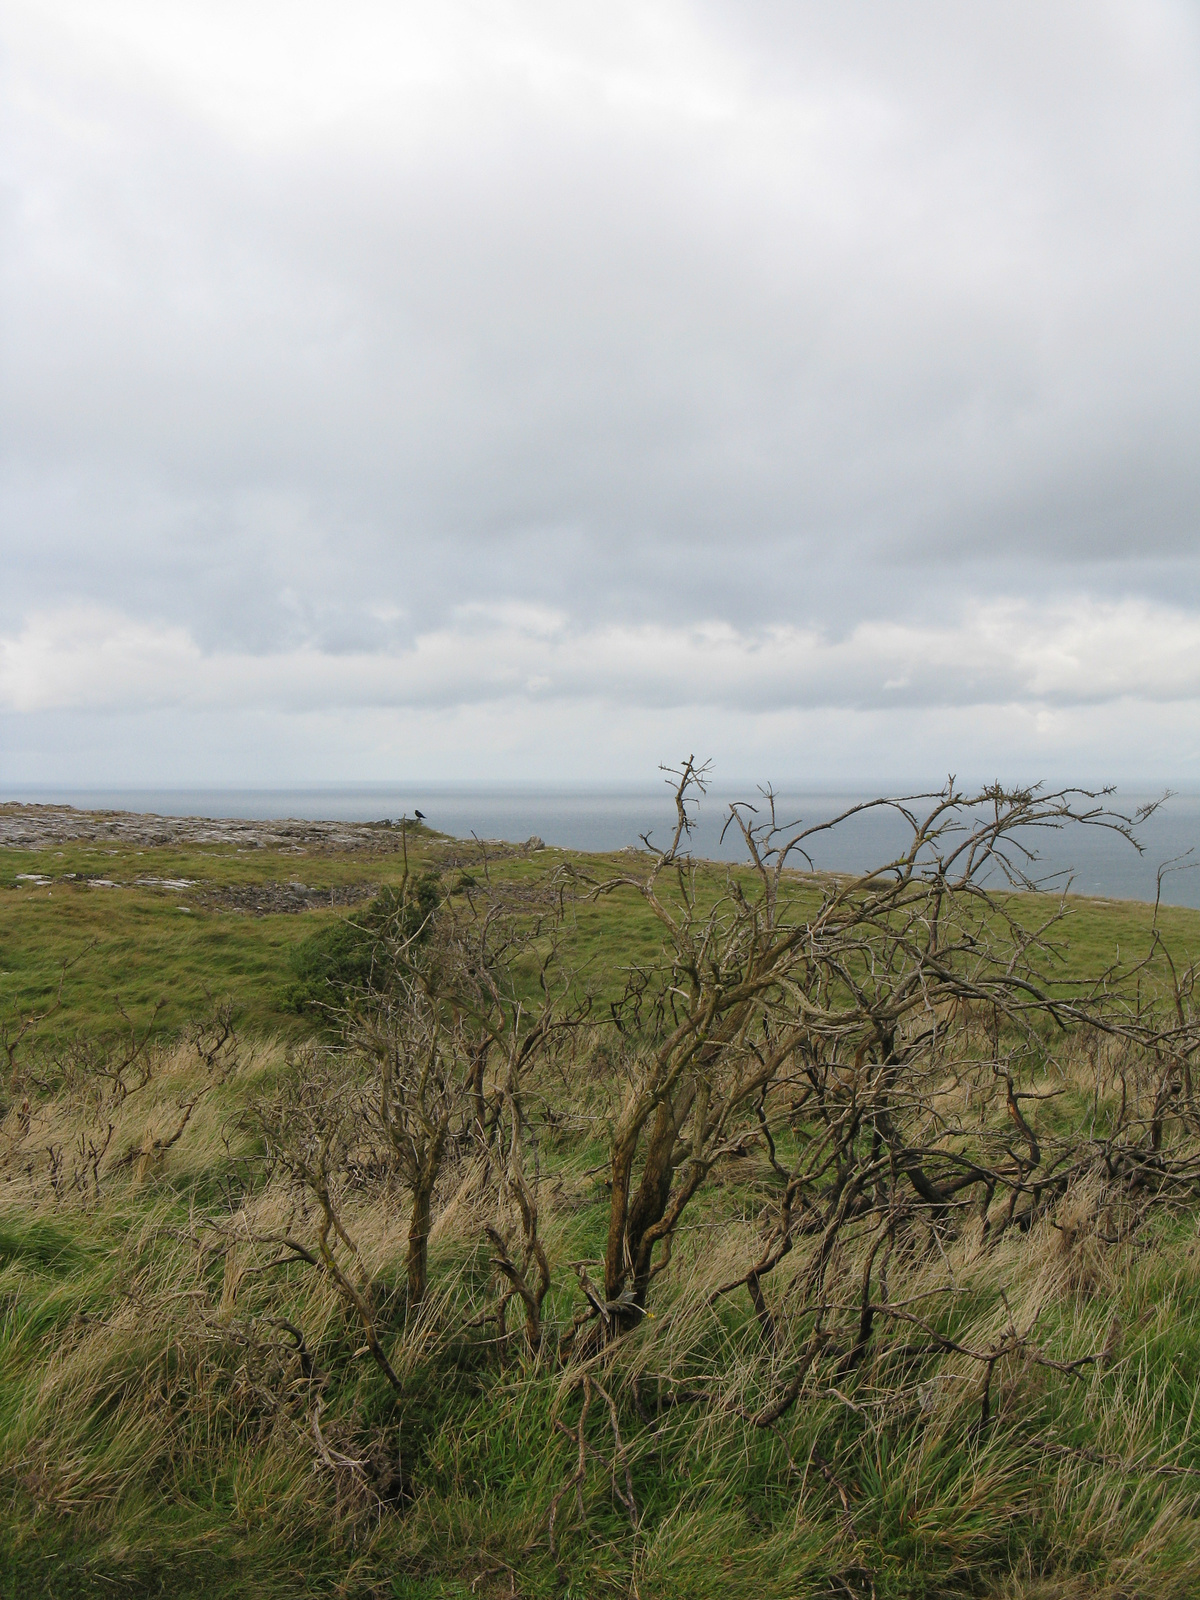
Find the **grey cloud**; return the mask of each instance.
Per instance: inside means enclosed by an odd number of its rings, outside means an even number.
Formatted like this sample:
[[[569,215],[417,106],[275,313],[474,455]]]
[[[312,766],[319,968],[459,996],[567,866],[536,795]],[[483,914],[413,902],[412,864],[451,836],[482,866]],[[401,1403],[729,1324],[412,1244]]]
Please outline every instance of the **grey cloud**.
[[[8,578],[0,611],[8,635],[37,607],[87,600],[188,631],[204,651],[400,650],[466,600],[517,597],[563,608],[585,630],[623,622],[816,623],[840,638],[866,617],[947,615],[994,593],[1159,592],[1167,562],[1173,595],[1195,590],[1200,478],[1194,443],[1200,421],[1200,31],[1188,6],[714,4],[619,9],[603,20],[527,4],[501,13],[445,10],[463,36],[423,78],[397,54],[397,90],[261,132],[185,90],[164,66],[116,70],[71,6],[15,6],[10,26],[3,411],[7,458],[0,486]],[[390,7],[354,6],[345,26],[401,49],[405,24]],[[261,72],[290,72],[287,49]]]

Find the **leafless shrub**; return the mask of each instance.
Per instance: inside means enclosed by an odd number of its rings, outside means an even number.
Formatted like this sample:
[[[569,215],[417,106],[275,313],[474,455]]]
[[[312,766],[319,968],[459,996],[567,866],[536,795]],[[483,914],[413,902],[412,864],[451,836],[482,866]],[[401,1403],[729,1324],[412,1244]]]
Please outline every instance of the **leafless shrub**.
[[[175,1043],[156,1040],[153,1030],[160,1006],[140,1026],[127,1018],[128,1033],[111,1042],[76,1039],[44,1056],[45,1081],[36,1097],[26,1093],[0,1125],[0,1173],[18,1186],[9,1193],[35,1195],[44,1182],[59,1203],[69,1197],[96,1203],[104,1181],[128,1172],[140,1183],[163,1167],[169,1153],[181,1143],[200,1107],[240,1064],[241,1050],[228,1004],[222,1004]]]
[[[1106,1203],[1117,1230],[1133,1225],[1139,1204],[1196,1192],[1200,1155],[1187,1141],[1168,1150],[1167,1126],[1192,1128],[1190,1061],[1200,1039],[1191,1010],[1191,975],[1174,975],[1174,1016],[1153,1012],[1141,1003],[1136,970],[1100,972],[1083,982],[1054,982],[1058,912],[1033,925],[1016,889],[1034,887],[1036,830],[1074,825],[1106,828],[1131,839],[1139,820],[1107,810],[1103,796],[1081,791],[957,790],[854,807],[829,824],[781,826],[768,790],[760,808],[733,805],[728,821],[745,843],[751,874],[729,873],[721,889],[685,854],[693,801],[704,789],[704,771],[689,760],[674,774],[677,826],[646,871],[623,873],[595,884],[594,894],[635,893],[652,909],[664,932],[667,964],[635,976],[626,1003],[630,1030],[651,1038],[637,1054],[612,1132],[610,1210],[602,1296],[587,1295],[606,1338],[638,1326],[689,1204],[720,1167],[755,1146],[766,1154],[776,1195],[761,1251],[718,1295],[745,1288],[768,1343],[777,1331],[763,1285],[801,1238],[811,1241],[798,1294],[816,1319],[798,1374],[826,1342],[839,1346],[843,1372],[859,1364],[883,1309],[871,1285],[896,1249],[935,1248],[975,1218],[992,1247],[1012,1227],[1028,1233],[1080,1181],[1096,1173],[1116,1189]],[[1035,1130],[1033,1110],[1064,1092],[1055,1079],[1052,1039],[1078,1027],[1112,1047],[1123,1094],[1114,1125],[1103,1138]],[[792,867],[816,834],[876,806],[890,808],[909,826],[909,844],[892,861],[862,877],[824,881],[816,907]],[[852,1258],[860,1275],[858,1326],[850,1339],[825,1337],[831,1270],[840,1281]]]

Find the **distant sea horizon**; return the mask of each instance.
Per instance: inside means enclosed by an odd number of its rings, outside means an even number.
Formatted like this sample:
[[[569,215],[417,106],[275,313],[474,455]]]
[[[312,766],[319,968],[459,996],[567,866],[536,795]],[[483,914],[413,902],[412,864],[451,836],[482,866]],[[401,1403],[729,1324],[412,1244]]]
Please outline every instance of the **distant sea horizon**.
[[[647,832],[653,845],[667,841],[673,822],[673,803],[667,786],[480,784],[444,782],[356,783],[282,787],[98,787],[85,789],[46,785],[0,786],[0,802],[64,804],[87,810],[120,810],[171,816],[362,821],[395,820],[421,809],[429,826],[447,834],[522,842],[535,835],[551,846],[582,851],[612,851],[640,843]],[[1174,858],[1200,862],[1200,793],[1176,793],[1138,831],[1143,854],[1115,834],[1088,826],[1043,832],[1029,841],[1039,852],[1034,875],[1056,890],[1069,884],[1072,893],[1094,897],[1154,901],[1158,868]],[[904,824],[886,812],[873,812],[816,837],[808,847],[818,870],[858,872],[885,862],[904,841]],[[731,799],[762,801],[758,789],[711,788],[700,804],[690,846],[693,855],[718,860],[745,860],[745,846],[732,829],[721,836]],[[780,821],[823,822],[872,795],[865,791],[783,788],[775,796]],[[1185,865],[1163,876],[1162,903],[1200,908],[1200,870]],[[1128,814],[1163,792],[1117,790],[1108,802],[1111,808]]]

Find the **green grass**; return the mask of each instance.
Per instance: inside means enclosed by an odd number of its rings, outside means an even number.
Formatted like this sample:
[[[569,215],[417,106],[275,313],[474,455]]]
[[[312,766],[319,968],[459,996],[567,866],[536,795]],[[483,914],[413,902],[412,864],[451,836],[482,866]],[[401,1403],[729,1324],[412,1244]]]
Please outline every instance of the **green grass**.
[[[61,987],[62,1005],[54,1014],[48,1032],[64,1039],[84,1030],[106,1035],[123,1027],[120,1006],[139,1024],[148,1020],[159,1000],[166,1001],[158,1019],[161,1032],[174,1032],[206,1007],[209,997],[232,996],[242,1025],[261,1032],[292,1025],[278,1002],[288,971],[288,951],[318,923],[335,915],[332,911],[260,918],[200,909],[185,911],[177,899],[148,893],[56,888],[52,893],[27,891],[0,896],[0,1004],[12,1018],[52,1007]]]
[[[173,1034],[214,997],[232,997],[242,1029],[298,1037],[297,1019],[283,999],[292,975],[288,956],[295,945],[344,911],[316,909],[297,914],[259,916],[203,905],[202,894],[135,887],[137,878],[191,879],[198,888],[302,881],[315,888],[397,883],[404,867],[399,852],[379,855],[236,850],[223,846],[154,848],[73,846],[59,851],[0,851],[0,1020],[18,1018],[53,1005],[62,980],[62,1002],[47,1033],[64,1040],[83,1030],[104,1035],[125,1028],[118,1004],[137,1020],[147,1019],[162,998],[159,1032]],[[657,960],[662,930],[652,911],[633,889],[590,901],[583,881],[576,885],[566,934],[568,955],[581,985],[603,1002],[620,994],[628,969]],[[1142,956],[1150,949],[1153,908],[1137,903],[1074,898],[1052,938],[1065,945],[1063,960],[1048,962],[1048,974],[1065,984]],[[564,851],[492,862],[488,870],[494,884],[533,888],[566,863],[579,863],[592,880],[631,870],[628,856],[573,857]],[[1200,957],[1200,911],[1161,907],[1157,925],[1181,962]],[[1033,895],[1014,897],[1021,920],[1034,927],[1053,914],[1058,901]],[[710,903],[725,892],[727,868],[707,866],[698,874],[701,903]],[[409,860],[417,872],[438,861],[442,848],[435,838],[414,843]],[[65,880],[67,873],[103,875],[122,887],[104,890]],[[793,890],[801,910],[817,905],[817,890]],[[22,872],[53,877],[48,887],[17,883]],[[462,870],[445,870],[445,889],[454,890]],[[1149,978],[1161,984],[1167,970],[1159,957]]]
[[[329,855],[205,848],[74,847],[59,851],[5,851],[0,859],[0,1017],[17,1018],[53,1006],[61,985],[62,1001],[46,1033],[63,1040],[83,1030],[103,1036],[123,1029],[122,1006],[139,1023],[148,1019],[160,999],[166,1001],[157,1022],[160,1033],[172,1034],[209,1005],[209,998],[232,997],[241,1026],[257,1033],[298,1032],[295,1015],[281,1002],[290,974],[289,953],[298,942],[345,911],[314,909],[303,913],[257,917],[238,911],[206,907],[198,893],[136,887],[136,878],[191,879],[198,888],[300,881],[317,888],[397,881],[403,868],[399,856]],[[71,873],[108,876],[119,888],[92,888],[65,879]],[[55,877],[49,887],[16,882],[23,872]]]
[[[615,1398],[637,1509],[636,1532],[614,1486],[608,1408],[594,1398],[585,1423],[586,1472],[573,1490],[583,1398],[581,1374],[515,1353],[502,1362],[477,1317],[493,1289],[481,1212],[468,1197],[433,1240],[431,1278],[442,1296],[426,1318],[406,1318],[400,1294],[380,1295],[380,1331],[406,1390],[398,1403],[362,1351],[362,1333],[326,1280],[301,1261],[238,1277],[268,1257],[245,1239],[251,1225],[313,1241],[312,1204],[265,1162],[246,1110],[275,1090],[312,1025],[283,1007],[293,948],[341,912],[252,917],[132,884],[136,876],[185,877],[206,885],[395,883],[398,856],[83,848],[0,857],[0,1019],[12,1024],[62,995],[42,1043],[114,1034],[166,996],[156,1077],[116,1105],[85,1081],[57,1084],[43,1094],[37,1136],[21,1142],[18,1105],[9,1107],[0,1142],[0,1596],[207,1596],[252,1600],[362,1596],[380,1600],[598,1596],[751,1600],[877,1595],[878,1600],[1186,1600],[1200,1591],[1200,1238],[1190,1197],[1118,1246],[1099,1249],[1093,1217],[1076,1240],[1063,1213],[983,1254],[964,1236],[894,1265],[892,1297],[929,1294],[929,1320],[946,1338],[986,1345],[1009,1316],[1036,1321],[1038,1345],[1060,1362],[1097,1353],[1119,1326],[1113,1358],[1067,1373],[1013,1358],[997,1368],[994,1421],[981,1428],[977,1370],[913,1334],[880,1342],[870,1361],[842,1378],[831,1367],[775,1428],[755,1428],[747,1418],[782,1387],[790,1368],[768,1353],[744,1292],[711,1302],[724,1250],[756,1248],[770,1180],[760,1162],[730,1162],[692,1213],[646,1319],[599,1373]],[[529,1097],[554,1285],[544,1310],[552,1330],[566,1329],[581,1301],[570,1263],[598,1257],[608,1219],[604,1166],[616,1068],[598,1044]],[[633,891],[596,902],[577,897],[566,922],[569,958],[600,1003],[619,991],[626,969],[659,957],[656,919]],[[117,1165],[117,1153],[168,1129],[200,1072],[196,1057],[166,1043],[225,994],[234,997],[242,1040],[240,1060],[159,1163]],[[1151,907],[1075,899],[1055,937],[1068,942],[1056,979],[1075,980],[1150,949]],[[345,1214],[384,1286],[403,1280],[403,1205],[349,1194]],[[344,1459],[401,1455],[409,1492],[379,1505],[350,1471],[321,1463],[311,1422],[318,1400],[324,1437]],[[99,1191],[50,1185],[47,1150],[70,1154],[109,1121],[116,1129]],[[1066,1094],[1029,1110],[1042,1134],[1065,1134],[1091,1113],[1090,1082],[1078,1059]],[[795,1347],[808,1326],[797,1294],[808,1246],[800,1244],[770,1291]],[[551,851],[492,863],[492,882],[531,891],[571,858]],[[1200,912],[1165,908],[1158,926],[1182,962],[1200,953]],[[304,1375],[284,1323],[302,1328],[317,1374]],[[128,887],[90,890],[62,876],[98,871]],[[414,868],[436,862],[442,847],[433,839],[413,848]],[[1021,896],[1021,918],[1040,921],[1054,903]],[[629,867],[629,857],[582,861],[593,876]],[[701,896],[720,895],[726,869],[703,869]],[[53,873],[49,888],[16,885],[17,872]],[[446,889],[462,894],[458,867],[442,873]],[[805,1133],[781,1129],[781,1156]],[[632,1400],[635,1375],[652,1421]]]
[[[505,1594],[511,1570],[523,1595],[767,1596],[854,1593],[867,1572],[879,1597],[998,1595],[1006,1574],[1052,1570],[1058,1588],[1024,1593],[1157,1595],[1185,1600],[1200,1579],[1200,1494],[1185,1475],[1200,1473],[1194,1397],[1200,1373],[1200,1272],[1183,1231],[1130,1258],[1114,1297],[1054,1300],[1059,1325],[1042,1336],[1062,1359],[1096,1348],[1114,1308],[1130,1331],[1118,1361],[1081,1379],[1003,1373],[1003,1419],[986,1435],[972,1439],[972,1386],[959,1383],[952,1358],[923,1366],[926,1381],[945,1373],[947,1402],[928,1414],[915,1399],[888,1421],[851,1408],[870,1403],[871,1372],[799,1410],[778,1430],[759,1432],[695,1404],[675,1410],[652,1432],[621,1406],[642,1532],[635,1538],[600,1466],[562,1507],[556,1555],[545,1547],[547,1508],[572,1471],[576,1447],[549,1419],[578,1426],[580,1395],[561,1396],[557,1374],[498,1369],[483,1354],[445,1346],[432,1365],[410,1367],[402,1440],[419,1493],[402,1514],[351,1520],[327,1474],[314,1476],[302,1413],[273,1424],[238,1390],[239,1353],[215,1336],[120,1322],[133,1271],[143,1296],[192,1291],[198,1280],[171,1235],[160,1229],[122,1247],[119,1209],[104,1236],[77,1251],[68,1284],[48,1293],[55,1317],[7,1317],[0,1346],[10,1517],[0,1535],[0,1569],[11,1592],[83,1597],[102,1593],[253,1596]],[[326,1388],[326,1427],[396,1428],[393,1407],[354,1366],[336,1313],[322,1326],[309,1280],[299,1274],[277,1303],[309,1329],[324,1368],[344,1365],[339,1390]],[[691,1322],[681,1376],[700,1380],[752,1335],[733,1306],[703,1329]],[[996,1307],[996,1285],[978,1281],[946,1326],[979,1330]],[[38,1278],[9,1262],[0,1272],[0,1295],[36,1293]],[[999,1265],[1009,1294],[1019,1293],[1028,1271],[1009,1253]],[[597,1451],[612,1451],[605,1417],[594,1412],[587,1438]],[[850,1499],[849,1523],[836,1492],[812,1463],[827,1461]],[[651,1336],[630,1341],[627,1363],[654,1356]],[[44,1395],[47,1361],[55,1365],[59,1399]],[[104,1341],[87,1330],[109,1322]]]

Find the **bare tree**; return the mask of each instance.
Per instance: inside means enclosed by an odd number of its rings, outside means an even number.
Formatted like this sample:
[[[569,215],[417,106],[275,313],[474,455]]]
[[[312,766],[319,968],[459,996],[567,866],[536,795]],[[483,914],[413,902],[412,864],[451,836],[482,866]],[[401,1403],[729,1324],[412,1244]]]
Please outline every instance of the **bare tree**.
[[[418,982],[405,982],[370,1010],[354,1030],[355,1041],[375,1064],[378,1074],[364,1103],[369,1121],[383,1136],[394,1158],[396,1172],[411,1201],[406,1262],[408,1306],[415,1309],[424,1300],[428,1283],[428,1242],[432,1224],[433,1197],[450,1138],[463,1138],[469,1118],[472,1051],[459,1018],[443,1012]]]
[[[1013,1197],[1009,1220],[1028,1221],[1019,1204],[1043,1204],[1047,1188],[1030,1177],[1044,1162],[999,1038],[1028,1052],[1040,1048],[1038,1027],[1081,1023],[1145,1039],[1150,1031],[1119,996],[1115,972],[1081,985],[1053,984],[1055,913],[1041,926],[1028,926],[1025,901],[1010,891],[1035,887],[1037,832],[1072,824],[1104,828],[1131,840],[1149,808],[1130,818],[1106,807],[1105,796],[1079,790],[959,790],[952,779],[940,793],[869,802],[816,825],[780,825],[769,789],[760,807],[733,805],[727,823],[743,837],[749,867],[728,873],[720,886],[686,854],[693,802],[704,792],[706,771],[690,759],[674,772],[676,828],[644,872],[625,872],[595,885],[594,894],[635,893],[652,909],[665,935],[667,964],[634,987],[644,1010],[647,983],[655,984],[662,1034],[639,1053],[611,1135],[611,1197],[604,1265],[604,1300],[609,1328],[618,1332],[641,1319],[651,1281],[665,1269],[683,1213],[716,1164],[753,1140],[764,1142],[783,1189],[774,1237],[743,1279],[766,1325],[761,1280],[787,1251],[796,1225],[822,1233],[811,1288],[818,1295],[825,1266],[845,1223],[870,1211],[894,1214],[897,1184],[910,1193],[909,1203],[942,1212],[968,1190],[990,1198],[1000,1186]],[[935,1109],[935,1090],[954,1069],[999,1083],[1015,1138],[998,1164],[954,1150]],[[885,808],[906,825],[904,850],[867,876],[821,877],[796,871],[815,837],[868,810]],[[803,1158],[791,1171],[777,1162],[770,1122],[785,1092],[806,1126]],[[991,1015],[995,1047],[984,1064],[963,1027],[981,1014]],[[1190,1030],[1182,1029],[1183,1060],[1193,1047]]]

